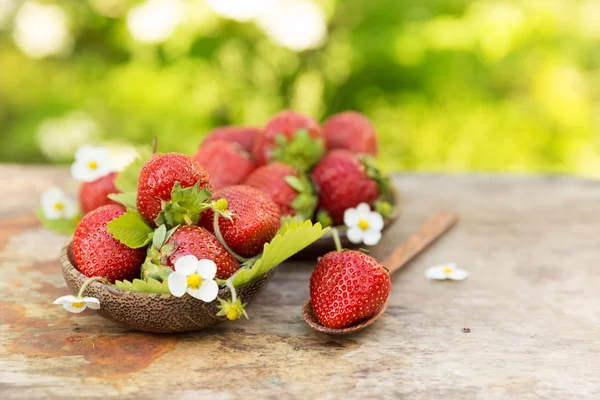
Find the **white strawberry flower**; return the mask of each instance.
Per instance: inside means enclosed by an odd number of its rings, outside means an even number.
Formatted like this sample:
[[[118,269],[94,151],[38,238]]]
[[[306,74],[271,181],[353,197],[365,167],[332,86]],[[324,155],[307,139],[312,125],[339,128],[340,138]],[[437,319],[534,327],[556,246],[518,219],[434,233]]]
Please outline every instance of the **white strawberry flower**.
[[[78,213],[78,206],[74,199],[64,193],[64,191],[58,187],[52,187],[43,193],[40,201],[44,217],[49,220],[70,219],[74,218]]]
[[[383,218],[379,213],[372,211],[367,203],[361,203],[355,208],[349,208],[344,211],[344,223],[347,227],[347,238],[353,243],[357,244],[362,242],[363,243],[370,246],[375,245],[381,240],[384,223]]]
[[[93,297],[78,297],[70,295],[66,296],[63,296],[56,299],[53,304],[59,304],[63,306],[67,311],[74,313],[80,313],[88,307],[95,310],[100,309],[100,303],[98,299]]]
[[[440,280],[450,279],[453,280],[465,280],[468,276],[468,272],[465,270],[460,268],[454,263],[446,263],[428,268],[425,272],[425,277],[429,279]]]
[[[85,145],[77,150],[75,154],[75,161],[71,167],[71,174],[74,179],[81,182],[92,182],[115,171],[108,149],[106,147]]]
[[[178,259],[175,263],[175,271],[168,276],[168,286],[172,296],[181,297],[186,293],[196,298],[205,302],[211,302],[217,297],[219,288],[214,279],[217,271],[217,265],[211,260],[206,259],[198,260],[194,255],[186,255]]]

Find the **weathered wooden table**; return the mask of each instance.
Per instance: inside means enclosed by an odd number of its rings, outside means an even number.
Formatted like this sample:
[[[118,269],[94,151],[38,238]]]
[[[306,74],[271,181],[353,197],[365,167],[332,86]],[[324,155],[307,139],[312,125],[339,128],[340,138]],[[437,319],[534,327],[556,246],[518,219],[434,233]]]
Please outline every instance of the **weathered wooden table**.
[[[307,297],[311,263],[289,263],[281,266],[263,296],[249,309],[252,319],[223,324],[208,331],[178,335],[153,335],[127,331],[87,310],[78,316],[50,303],[67,291],[59,271],[58,254],[65,239],[43,230],[32,215],[40,193],[49,186],[68,181],[67,171],[61,168],[4,166],[0,168],[2,194],[0,204],[0,399],[121,397],[128,398],[412,398],[600,398],[600,183],[568,178],[411,175],[398,175],[395,180],[404,194],[405,214],[372,253],[381,258],[437,209],[446,208],[461,212],[460,225],[394,278],[390,306],[383,318],[367,330],[348,337],[330,337],[310,330],[301,318],[301,305]],[[463,282],[430,282],[423,275],[426,266],[454,260],[471,273]]]

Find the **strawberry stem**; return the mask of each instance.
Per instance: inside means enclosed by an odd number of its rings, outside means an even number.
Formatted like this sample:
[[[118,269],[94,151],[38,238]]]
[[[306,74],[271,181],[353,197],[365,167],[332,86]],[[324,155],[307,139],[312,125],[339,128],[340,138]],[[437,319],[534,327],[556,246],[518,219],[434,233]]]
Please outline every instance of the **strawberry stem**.
[[[342,248],[338,230],[335,228],[334,228],[330,231],[332,231],[332,234],[335,245],[337,251],[340,252],[342,251]]]
[[[248,259],[244,258],[235,253],[228,245],[225,241],[220,231],[219,222],[219,218],[221,215],[220,211],[214,208],[213,227],[215,235],[219,241],[232,256],[237,260],[242,263],[247,261]]]
[[[81,287],[77,295],[77,298],[82,298],[83,294],[89,285],[93,282],[98,281],[102,281],[107,282],[106,278],[102,277],[92,277],[85,281],[83,285]]]
[[[152,140],[152,153],[153,155],[157,153],[158,139],[155,135]]]

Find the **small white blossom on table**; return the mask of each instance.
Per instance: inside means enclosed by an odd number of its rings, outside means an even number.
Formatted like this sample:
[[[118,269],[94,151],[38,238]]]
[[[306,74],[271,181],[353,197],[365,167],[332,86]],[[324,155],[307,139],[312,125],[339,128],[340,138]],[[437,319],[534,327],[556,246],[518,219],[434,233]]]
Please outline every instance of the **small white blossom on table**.
[[[79,148],[75,154],[75,161],[71,167],[71,174],[74,179],[81,182],[91,182],[103,177],[115,171],[108,149],[106,147],[85,145]]]
[[[66,296],[62,296],[55,300],[53,304],[59,304],[63,306],[67,311],[74,313],[80,313],[88,307],[95,310],[100,309],[100,304],[99,300],[93,297],[83,297],[83,298],[70,295]]]
[[[211,260],[206,259],[198,260],[194,255],[186,255],[178,259],[175,263],[175,271],[168,276],[168,286],[172,296],[181,297],[186,293],[196,298],[205,302],[211,302],[218,296],[218,285],[214,279],[216,274],[217,268],[216,264]]]
[[[376,245],[381,240],[384,223],[383,218],[379,213],[371,210],[369,205],[365,203],[361,203],[355,208],[346,209],[344,215],[344,224],[348,227],[347,236],[350,242],[357,244],[360,243],[370,246]]]
[[[428,268],[425,272],[425,277],[429,279],[438,280],[444,280],[448,279],[453,280],[465,280],[468,276],[468,272],[465,270],[460,268],[454,263],[448,263]]]
[[[57,187],[52,187],[43,193],[41,197],[41,205],[43,214],[48,220],[71,219],[75,217],[78,213],[78,206],[74,199],[65,194],[63,190]]]

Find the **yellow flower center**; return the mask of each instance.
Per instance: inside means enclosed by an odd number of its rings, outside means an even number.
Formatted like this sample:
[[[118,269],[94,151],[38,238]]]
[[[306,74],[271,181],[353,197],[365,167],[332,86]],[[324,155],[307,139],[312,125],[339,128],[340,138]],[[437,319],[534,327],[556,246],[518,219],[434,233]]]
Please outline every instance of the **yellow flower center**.
[[[54,204],[54,209],[57,211],[61,211],[65,208],[64,207],[63,203],[59,202],[58,202]]]
[[[453,268],[449,267],[445,267],[443,270],[444,273],[448,274],[453,272]]]
[[[202,277],[199,274],[195,273],[190,275],[187,278],[187,286],[193,289],[198,289],[201,285],[203,281]]]
[[[73,302],[72,305],[74,308],[81,308],[85,306],[85,302],[81,301],[82,302]]]
[[[224,212],[228,210],[228,203],[227,199],[223,198],[219,199],[215,202],[215,207],[220,211]]]
[[[94,170],[96,170],[98,167],[98,163],[95,161],[90,161],[88,164],[89,169]]]
[[[369,224],[367,220],[365,219],[360,219],[358,223],[358,227],[362,230],[367,230],[369,228]]]

